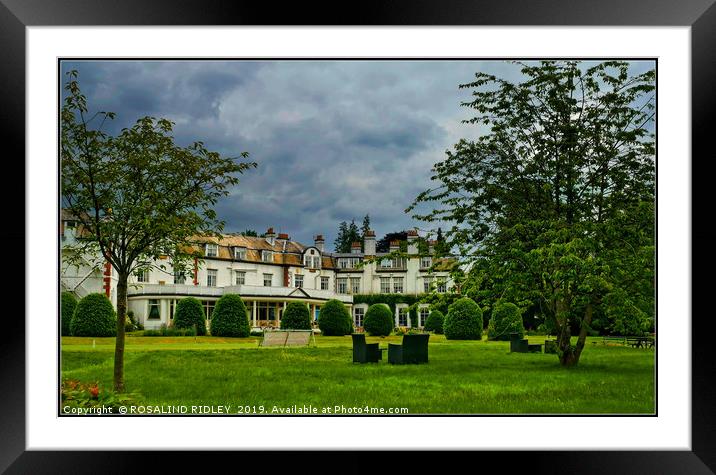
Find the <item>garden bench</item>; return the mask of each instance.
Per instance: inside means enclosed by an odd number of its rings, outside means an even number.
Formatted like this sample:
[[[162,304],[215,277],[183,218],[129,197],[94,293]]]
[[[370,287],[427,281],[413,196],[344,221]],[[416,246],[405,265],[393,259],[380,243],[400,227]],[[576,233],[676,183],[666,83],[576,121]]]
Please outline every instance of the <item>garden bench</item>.
[[[654,339],[650,337],[630,337],[626,339],[628,345],[634,348],[650,348],[654,346]]]
[[[428,362],[428,350],[429,334],[407,334],[403,336],[402,345],[398,344],[389,344],[388,349],[388,359],[390,364],[419,364]]]
[[[604,345],[613,344],[627,345],[626,337],[622,336],[604,336],[603,339],[603,343]]]
[[[313,336],[313,330],[277,330],[269,331],[267,330],[263,332],[263,337],[260,346],[264,347],[279,346],[308,346]]]
[[[529,344],[528,342],[528,352],[533,353],[531,352],[540,353],[542,352],[542,344]]]

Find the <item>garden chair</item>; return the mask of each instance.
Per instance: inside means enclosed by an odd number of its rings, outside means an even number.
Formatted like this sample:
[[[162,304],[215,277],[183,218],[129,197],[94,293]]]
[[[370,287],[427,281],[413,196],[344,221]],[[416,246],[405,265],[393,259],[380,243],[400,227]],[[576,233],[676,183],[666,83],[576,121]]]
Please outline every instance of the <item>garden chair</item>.
[[[519,333],[510,333],[510,352],[514,352],[527,353],[529,350],[528,339],[520,339]]]
[[[428,362],[428,343],[430,334],[407,334],[403,336],[402,345],[396,344],[389,344],[388,351],[388,355],[389,363],[394,364],[419,364]]]
[[[364,363],[373,362],[377,363],[383,357],[378,343],[367,344],[365,338],[365,334],[361,333],[357,334],[352,334],[353,350],[353,363]]]

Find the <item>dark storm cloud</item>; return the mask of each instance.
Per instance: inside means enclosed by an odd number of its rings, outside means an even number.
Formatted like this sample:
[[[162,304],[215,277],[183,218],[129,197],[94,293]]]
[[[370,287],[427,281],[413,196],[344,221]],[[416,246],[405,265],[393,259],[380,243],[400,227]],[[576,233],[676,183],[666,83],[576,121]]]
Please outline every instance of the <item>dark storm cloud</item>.
[[[174,135],[182,146],[200,139],[209,148],[233,157],[246,150],[260,166],[240,177],[240,185],[216,205],[217,212],[227,222],[226,231],[240,231],[249,228],[262,232],[270,226],[306,244],[317,234],[324,234],[331,249],[339,222],[355,219],[359,226],[366,213],[378,235],[425,224],[413,221],[404,211],[418,193],[430,186],[430,169],[459,138],[476,136],[480,129],[460,123],[471,115],[459,102],[470,99],[469,91],[457,89],[459,84],[470,82],[478,70],[516,79],[517,67],[500,62],[438,61],[116,61],[85,61],[62,64],[62,71],[78,69],[81,88],[86,93],[91,108],[117,112],[117,118],[109,130],[115,132],[145,115],[167,118],[175,122]]]

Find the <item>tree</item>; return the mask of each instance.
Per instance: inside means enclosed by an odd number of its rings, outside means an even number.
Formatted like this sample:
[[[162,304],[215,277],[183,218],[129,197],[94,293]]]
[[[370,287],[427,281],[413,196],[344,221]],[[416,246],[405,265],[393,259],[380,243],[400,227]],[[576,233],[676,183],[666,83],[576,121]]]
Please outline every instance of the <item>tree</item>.
[[[398,232],[393,232],[385,234],[384,237],[377,241],[376,246],[376,252],[383,253],[389,252],[390,248],[390,242],[394,241],[398,241],[402,252],[406,252],[407,248],[407,231],[400,231]]]
[[[393,318],[393,314],[390,308],[386,304],[378,303],[370,306],[367,311],[364,318],[364,328],[366,332],[372,336],[389,336],[395,327],[395,323]]]
[[[655,76],[654,70],[631,76],[627,62],[610,61],[588,66],[575,61],[543,61],[539,63],[517,63],[524,78],[516,83],[478,71],[475,81],[459,86],[472,90],[473,100],[462,104],[478,113],[466,123],[485,125],[489,131],[475,140],[460,140],[433,169],[437,186],[420,194],[408,210],[425,201],[434,204],[433,211],[414,217],[431,222],[454,222],[445,235],[447,248],[458,249],[461,262],[470,264],[473,288],[464,290],[491,304],[503,298],[523,308],[538,306],[548,325],[556,331],[560,364],[569,367],[577,364],[596,314],[614,328],[649,328],[654,316],[654,200],[655,159],[654,122]],[[578,332],[576,345],[572,345],[572,331]],[[617,322],[620,315],[627,325]]]
[[[338,233],[334,243],[335,251],[339,253],[351,253],[352,243],[361,241],[361,237],[357,226],[354,219],[353,219],[350,224],[344,221],[340,223]]]
[[[248,337],[250,333],[250,327],[246,308],[241,298],[238,294],[224,294],[217,302],[214,310],[211,316],[210,331],[212,336],[231,337]]]
[[[251,229],[247,229],[239,234],[243,235],[241,236],[254,237],[258,237],[258,235],[257,231]]]
[[[319,328],[323,336],[343,336],[352,333],[353,329],[353,323],[350,314],[341,301],[336,299],[331,299],[322,305],[319,313],[318,322]]]
[[[175,313],[174,322],[174,327],[181,329],[188,329],[195,328],[197,335],[206,335],[206,316],[201,301],[193,297],[187,297],[178,301]]]
[[[360,240],[361,240],[362,251],[365,252],[364,245],[364,240],[368,231],[370,230],[370,218],[368,214],[367,213],[363,219],[363,222],[361,228]]]
[[[280,327],[283,329],[287,329],[310,330],[312,327],[309,310],[305,302],[290,302],[286,307],[281,318]]]
[[[522,319],[522,313],[519,307],[512,303],[508,302],[499,302],[492,311],[492,315],[489,321],[488,328],[488,339],[493,340],[510,340],[510,333],[518,333],[520,339],[524,337],[525,332]]]
[[[70,71],[65,88],[67,92],[61,111],[61,193],[63,206],[78,220],[82,229],[73,255],[97,254],[110,263],[117,273],[117,332],[114,363],[114,389],[121,392],[124,387],[124,323],[126,314],[128,277],[137,270],[151,268],[159,257],[171,256],[175,269],[180,269],[193,253],[189,244],[193,236],[216,234],[224,227],[212,207],[238,183],[237,175],[255,167],[256,163],[242,162],[208,150],[200,140],[184,148],[176,144],[172,135],[173,122],[163,118],[143,117],[115,136],[102,131],[104,124],[116,116],[111,112],[90,113],[85,96],[80,91],[77,71]],[[249,154],[241,152],[240,157],[246,158]]]
[[[468,298],[464,297],[457,300],[449,307],[448,313],[444,320],[443,329],[446,338],[452,340],[480,340],[482,335],[483,321],[482,310],[475,302]]]
[[[87,295],[78,302],[75,308],[70,325],[70,331],[72,336],[82,336],[105,337],[115,336],[117,325],[117,317],[113,307],[110,301],[105,294],[97,293],[93,293]],[[124,327],[124,322],[121,323],[122,327]]]

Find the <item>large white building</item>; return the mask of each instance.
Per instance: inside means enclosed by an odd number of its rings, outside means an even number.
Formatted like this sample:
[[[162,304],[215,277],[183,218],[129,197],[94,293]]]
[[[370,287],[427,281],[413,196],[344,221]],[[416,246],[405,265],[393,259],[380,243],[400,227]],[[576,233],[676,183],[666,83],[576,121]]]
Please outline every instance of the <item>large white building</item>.
[[[313,246],[292,241],[287,234],[276,234],[270,228],[262,238],[233,234],[195,239],[195,250],[204,257],[194,259],[193,267],[183,272],[174,272],[170,258],[157,260],[151,270],[138,273],[130,278],[128,292],[128,308],[147,329],[172,324],[177,301],[188,296],[196,297],[204,305],[208,328],[215,303],[225,293],[238,293],[246,304],[252,328],[278,326],[284,308],[291,301],[306,302],[315,321],[322,304],[331,299],[338,299],[346,305],[353,316],[356,327],[361,327],[368,304],[354,304],[353,294],[419,294],[432,290],[444,293],[451,284],[448,271],[436,271],[432,257],[418,255],[418,234],[414,230],[408,233],[407,258],[380,259],[387,253],[376,253],[375,232],[367,232],[361,250],[361,243],[352,243],[352,253],[332,253],[325,251],[323,235],[316,236]],[[116,274],[109,264],[96,257],[85,257],[81,265],[68,264],[66,254],[75,237],[75,224],[70,216],[63,215],[60,228],[63,257],[61,267],[61,290],[73,292],[79,298],[94,292],[104,292],[116,307]],[[428,314],[427,306],[421,309],[417,322],[410,322],[406,304],[396,304],[396,326],[413,327],[422,326]],[[392,242],[391,252],[398,249],[398,242]]]

